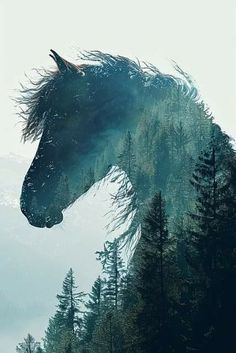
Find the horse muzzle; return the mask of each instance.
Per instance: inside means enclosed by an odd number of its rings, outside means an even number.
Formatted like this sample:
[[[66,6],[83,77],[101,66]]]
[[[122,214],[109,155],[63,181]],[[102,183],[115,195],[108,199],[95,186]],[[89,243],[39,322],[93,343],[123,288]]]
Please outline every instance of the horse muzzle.
[[[52,210],[52,209],[49,211],[45,210],[45,212],[37,212],[29,207],[26,207],[22,201],[21,204],[21,210],[22,212],[26,217],[29,223],[33,226],[40,228],[45,228],[43,227],[51,228],[55,225],[61,223],[63,219],[63,216],[62,211],[56,210]]]

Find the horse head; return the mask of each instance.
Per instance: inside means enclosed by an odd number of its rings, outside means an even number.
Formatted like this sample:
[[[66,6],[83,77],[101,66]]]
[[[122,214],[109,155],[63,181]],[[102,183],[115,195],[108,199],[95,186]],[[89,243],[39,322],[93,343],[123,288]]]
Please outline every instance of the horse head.
[[[129,107],[133,106],[135,98],[135,88],[130,84],[123,87],[121,77],[126,75],[120,64],[120,70],[113,70],[111,74],[108,69],[102,70],[102,65],[85,65],[77,66],[65,60],[52,50],[50,55],[57,64],[57,71],[45,73],[40,81],[31,89],[25,89],[23,93],[24,97],[23,101],[26,105],[26,122],[23,133],[25,140],[31,138],[35,139],[40,137],[38,149],[24,180],[21,196],[21,210],[31,224],[38,227],[50,227],[61,222],[63,218],[62,211],[81,195],[95,182],[104,176],[106,169],[95,174],[95,165],[102,156],[104,149],[111,143],[115,144],[126,129],[131,126],[132,119],[126,119]],[[106,162],[107,167],[115,163],[111,150]]]
[[[176,69],[181,77],[164,74],[149,63],[141,67],[139,63],[120,56],[114,56],[94,51],[85,54],[83,64],[75,65],[62,58],[53,50],[50,55],[58,65],[56,71],[44,71],[40,79],[29,88],[23,89],[20,103],[24,105],[23,116],[26,122],[23,132],[24,140],[40,138],[38,149],[23,183],[21,198],[21,208],[31,225],[42,227],[51,227],[63,220],[62,212],[85,192],[92,185],[106,175],[109,166],[117,165],[126,173],[134,187],[131,192],[129,188],[123,188],[116,199],[120,203],[119,211],[124,205],[125,194],[134,195],[132,207],[127,207],[122,222],[129,215],[139,214],[135,210],[142,208],[155,189],[163,190],[164,197],[171,189],[174,196],[167,199],[167,208],[171,218],[177,217],[175,211],[178,207],[178,214],[189,208],[194,197],[188,181],[194,169],[194,163],[213,135],[222,135],[220,128],[212,122],[212,116],[201,99],[190,76],[176,65]],[[125,150],[120,154],[120,145],[126,135]],[[138,217],[132,223],[138,225]],[[134,135],[135,146],[131,146]],[[130,227],[135,231],[136,227]]]

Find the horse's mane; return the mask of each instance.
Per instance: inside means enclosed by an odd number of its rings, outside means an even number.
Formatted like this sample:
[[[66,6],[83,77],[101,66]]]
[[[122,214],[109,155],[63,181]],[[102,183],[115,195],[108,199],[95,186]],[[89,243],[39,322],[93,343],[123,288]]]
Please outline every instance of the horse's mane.
[[[153,65],[149,63],[136,61],[130,59],[122,56],[116,56],[98,51],[87,51],[79,54],[78,59],[83,63],[77,66],[85,75],[91,75],[96,76],[98,80],[102,77],[108,77],[122,71],[127,72],[127,78],[136,78],[143,87],[150,87],[155,90],[155,88],[162,89],[173,89],[180,90],[182,94],[189,96],[192,100],[199,101],[199,95],[190,76],[186,73],[174,62],[174,67],[181,77],[176,77],[172,75],[162,73]],[[48,95],[57,87],[58,83],[64,80],[66,85],[65,73],[62,73],[58,70],[49,70],[41,69],[36,71],[38,78],[34,81],[28,78],[29,84],[26,86],[21,85],[20,94],[16,101],[20,106],[20,110],[18,114],[23,121],[22,137],[24,141],[29,140],[37,140],[43,132],[45,120],[50,113],[50,106],[46,105]],[[78,75],[74,72],[69,75]]]

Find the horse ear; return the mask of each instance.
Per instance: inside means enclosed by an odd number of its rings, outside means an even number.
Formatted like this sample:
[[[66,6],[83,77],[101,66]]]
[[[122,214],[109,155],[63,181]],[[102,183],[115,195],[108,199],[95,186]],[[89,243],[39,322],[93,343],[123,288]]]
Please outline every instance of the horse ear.
[[[61,73],[72,72],[76,73],[80,71],[79,70],[77,66],[67,61],[61,57],[58,53],[51,49],[51,53],[53,53],[48,55],[53,58],[53,59],[56,63],[58,68]]]

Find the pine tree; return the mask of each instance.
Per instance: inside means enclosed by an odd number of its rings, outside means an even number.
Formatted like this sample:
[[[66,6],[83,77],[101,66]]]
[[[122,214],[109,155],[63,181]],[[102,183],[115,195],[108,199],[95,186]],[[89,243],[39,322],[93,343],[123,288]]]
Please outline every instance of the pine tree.
[[[78,315],[80,311],[80,305],[83,301],[84,293],[82,292],[77,292],[77,286],[75,285],[74,274],[71,267],[65,278],[63,282],[63,287],[62,294],[56,296],[59,302],[58,307],[58,313],[60,314],[59,319],[62,325],[72,333],[74,333],[80,329],[81,324],[81,320]]]
[[[34,337],[30,334],[28,334],[26,338],[25,337],[23,342],[18,344],[16,348],[16,352],[19,353],[38,353],[41,348],[40,345],[40,343],[36,341]]]
[[[174,128],[173,134],[174,136],[174,145],[176,153],[176,155],[180,157],[181,158],[185,155],[186,151],[187,144],[190,142],[190,137],[186,134],[182,121],[178,122]]]
[[[96,324],[93,330],[92,340],[89,346],[91,348],[91,352],[102,353],[124,353],[124,348],[123,344],[124,338],[121,309],[122,301],[122,294],[124,275],[125,274],[123,261],[121,255],[121,251],[119,248],[119,243],[117,239],[112,242],[106,241],[103,251],[97,252],[99,261],[101,261],[103,268],[104,278],[102,282],[102,289],[97,285],[94,292],[95,296],[92,296],[92,301],[90,301],[90,307],[96,308],[96,313],[94,317],[96,322]],[[98,301],[98,293],[100,298]]]
[[[202,265],[205,273],[210,274],[215,270],[216,264],[217,249],[216,249],[218,238],[218,215],[221,204],[221,196],[224,191],[225,185],[222,185],[218,177],[219,175],[219,170],[217,164],[215,146],[206,151],[199,158],[200,163],[198,163],[192,178],[191,183],[194,187],[197,193],[196,210],[197,212],[191,214],[192,219],[197,222],[197,230],[192,232],[192,241],[198,250],[198,254],[201,259],[198,263]]]
[[[235,191],[233,187],[231,178],[233,170],[227,167],[227,148],[226,148],[213,140],[205,151],[200,156],[191,182],[195,189],[196,193],[196,207],[195,212],[191,213],[192,225],[190,231],[189,263],[192,268],[195,282],[195,287],[198,288],[198,312],[196,315],[193,340],[196,346],[203,352],[220,352],[227,347],[227,352],[233,352],[236,348],[231,328],[228,324],[229,320],[233,326],[236,324],[229,311],[234,309],[236,314],[235,304],[232,298],[232,293],[236,294],[234,282],[233,278],[236,278],[235,267],[235,258],[234,249],[236,249],[236,240],[235,229],[236,221],[235,216],[236,214]],[[231,309],[227,306],[230,301]]]
[[[156,149],[153,153],[155,157],[155,184],[161,189],[165,191],[168,178],[168,176],[170,172],[171,159],[170,158],[170,152],[168,144],[168,138],[169,138],[168,134],[167,129],[163,128],[158,135],[158,138],[152,149]]]
[[[77,349],[79,339],[79,335],[81,331],[82,323],[82,319],[79,315],[81,311],[80,306],[83,302],[84,292],[78,292],[75,283],[74,274],[72,269],[70,269],[65,278],[63,282],[62,294],[56,296],[59,302],[57,306],[57,311],[55,315],[49,321],[49,325],[47,329],[45,334],[44,345],[46,353],[75,353]]]
[[[142,226],[142,232],[140,242],[138,245],[139,261],[137,265],[137,290],[140,294],[142,304],[140,312],[138,315],[137,324],[139,328],[140,342],[141,351],[146,353],[163,352],[168,353],[168,332],[167,325],[168,321],[169,295],[170,270],[173,265],[172,262],[171,250],[172,244],[167,227],[167,217],[165,213],[165,204],[160,191],[153,198],[144,218]]]
[[[88,352],[97,353],[125,353],[124,345],[124,341],[123,337],[124,337],[123,327],[124,327],[121,313],[119,311],[115,312],[110,310],[106,310],[103,314],[101,318],[95,328],[92,341],[89,347],[90,351]]]
[[[121,151],[118,156],[118,164],[121,169],[124,170],[128,177],[132,184],[133,183],[134,183],[136,168],[136,159],[134,151],[134,145],[132,136],[129,130],[128,132],[124,139],[123,145],[121,149]]]
[[[44,345],[45,353],[58,353],[59,348],[58,348],[61,341],[64,328],[61,324],[63,318],[61,313],[57,312],[53,317],[49,319],[49,322],[47,330],[45,332]]]
[[[98,254],[98,258],[101,262],[103,266],[103,272],[105,275],[105,279],[103,287],[103,294],[106,298],[106,302],[109,303],[110,308],[114,308],[117,310],[120,303],[120,294],[122,289],[125,270],[124,269],[124,264],[121,255],[121,251],[119,248],[119,241],[116,239],[112,242],[107,241],[104,246],[104,250],[96,253]]]
[[[92,341],[92,336],[96,325],[101,316],[102,312],[102,280],[99,276],[94,283],[90,294],[89,295],[89,299],[85,304],[87,311],[84,316],[84,336],[83,341],[88,342]]]

